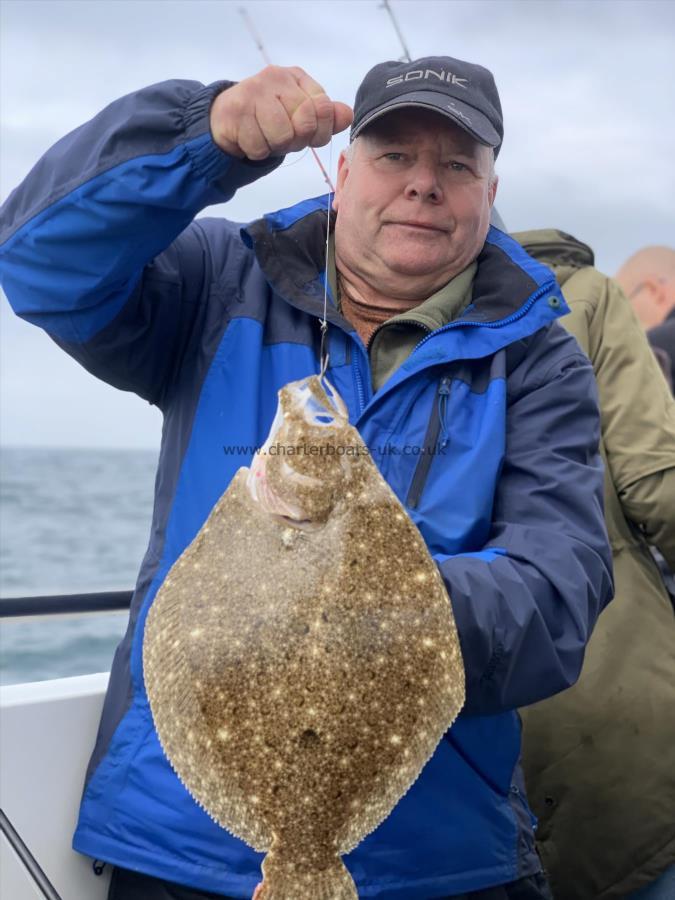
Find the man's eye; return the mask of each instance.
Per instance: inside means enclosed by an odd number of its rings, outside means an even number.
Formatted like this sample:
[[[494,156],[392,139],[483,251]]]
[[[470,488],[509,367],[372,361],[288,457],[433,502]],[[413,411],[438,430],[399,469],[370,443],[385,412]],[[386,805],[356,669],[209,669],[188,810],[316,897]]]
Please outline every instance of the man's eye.
[[[399,152],[391,152],[384,154],[384,158],[393,161],[400,161],[404,159],[404,154]]]
[[[463,163],[456,161],[449,161],[448,167],[455,171],[459,172],[467,170],[467,166]]]

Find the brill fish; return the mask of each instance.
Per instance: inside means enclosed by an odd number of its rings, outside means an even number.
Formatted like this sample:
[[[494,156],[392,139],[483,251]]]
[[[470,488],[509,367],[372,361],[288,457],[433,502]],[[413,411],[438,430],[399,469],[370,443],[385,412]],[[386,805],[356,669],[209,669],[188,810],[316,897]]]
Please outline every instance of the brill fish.
[[[412,785],[464,704],[464,669],[450,602],[442,578],[419,532],[377,468],[357,431],[349,423],[345,404],[324,377],[312,376],[281,388],[278,410],[267,441],[248,467],[239,470],[191,544],[171,568],[150,609],[145,628],[143,650],[144,677],[156,730],[169,763],[192,796],[220,826],[265,854],[257,900],[353,900],[359,896],[341,857],[375,829]]]

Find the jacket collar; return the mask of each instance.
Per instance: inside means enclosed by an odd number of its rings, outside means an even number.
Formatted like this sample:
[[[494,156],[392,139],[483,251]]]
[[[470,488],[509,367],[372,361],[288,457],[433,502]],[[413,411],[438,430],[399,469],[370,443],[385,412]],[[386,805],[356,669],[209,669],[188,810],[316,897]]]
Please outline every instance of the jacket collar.
[[[547,264],[580,268],[594,265],[594,253],[590,247],[569,234],[557,229],[539,229],[512,233],[512,238],[520,244],[529,254]]]

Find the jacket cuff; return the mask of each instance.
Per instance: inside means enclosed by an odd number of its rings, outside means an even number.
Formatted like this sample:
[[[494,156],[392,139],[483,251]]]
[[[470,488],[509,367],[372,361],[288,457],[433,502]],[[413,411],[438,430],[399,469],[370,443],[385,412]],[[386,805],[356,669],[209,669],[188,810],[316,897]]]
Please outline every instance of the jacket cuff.
[[[283,162],[284,157],[270,157],[264,160],[257,161],[233,157],[226,153],[215,143],[210,135],[210,111],[212,103],[219,94],[237,83],[233,81],[218,81],[201,89],[193,95],[184,112],[184,129],[192,162],[201,175],[210,183],[214,183],[229,195],[236,189],[257,179],[272,171]],[[197,141],[195,139],[209,134],[209,140]],[[227,175],[227,183],[219,181]]]

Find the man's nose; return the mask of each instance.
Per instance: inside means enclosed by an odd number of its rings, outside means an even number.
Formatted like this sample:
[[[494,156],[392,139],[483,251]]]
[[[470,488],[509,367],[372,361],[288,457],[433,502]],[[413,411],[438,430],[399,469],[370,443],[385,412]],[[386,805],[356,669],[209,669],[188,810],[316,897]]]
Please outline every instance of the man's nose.
[[[414,200],[420,200],[439,204],[443,199],[443,191],[438,167],[430,163],[419,162],[410,170],[405,192],[406,198]]]

